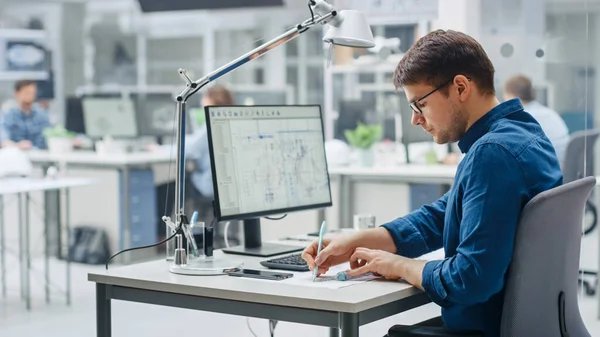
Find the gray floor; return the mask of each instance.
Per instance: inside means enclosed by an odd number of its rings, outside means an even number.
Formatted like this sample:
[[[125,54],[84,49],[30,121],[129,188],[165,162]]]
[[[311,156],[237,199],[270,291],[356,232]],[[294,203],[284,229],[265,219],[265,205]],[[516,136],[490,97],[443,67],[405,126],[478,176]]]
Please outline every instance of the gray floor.
[[[42,262],[39,258],[34,259],[32,277],[33,307],[31,312],[26,311],[24,303],[20,300],[18,282],[19,266],[14,256],[9,254],[8,259],[9,270],[8,277],[8,298],[2,300],[0,307],[0,336],[19,337],[49,336],[72,337],[95,337],[95,309],[94,284],[87,281],[87,272],[104,268],[100,267],[74,264],[72,269],[73,303],[70,307],[66,306],[64,296],[65,264],[57,260],[51,262],[53,290],[51,305],[44,302]],[[182,336],[187,333],[191,336],[253,336],[248,328],[246,319],[242,317],[208,313],[116,301],[113,304],[113,337],[133,336],[146,337],[162,337],[172,335]],[[439,314],[439,310],[435,305],[431,304],[412,311],[362,327],[361,336],[382,336],[391,325],[399,323],[409,324],[417,322]],[[276,336],[327,336],[329,332],[326,328],[280,322],[276,330]],[[600,336],[600,322],[597,318],[597,301],[595,297],[581,296],[580,301],[580,308],[587,326],[593,336]],[[592,237],[585,238],[582,265],[589,267],[597,267],[597,239]],[[257,337],[269,337],[267,320],[250,319],[249,323]]]

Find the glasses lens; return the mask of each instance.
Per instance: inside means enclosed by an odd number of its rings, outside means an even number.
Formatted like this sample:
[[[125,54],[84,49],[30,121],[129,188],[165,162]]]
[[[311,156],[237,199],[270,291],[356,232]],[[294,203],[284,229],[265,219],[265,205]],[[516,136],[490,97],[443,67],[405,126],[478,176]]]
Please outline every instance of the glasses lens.
[[[422,113],[421,112],[419,108],[417,107],[416,103],[410,103],[409,105],[410,107],[413,111],[414,112],[418,114]]]

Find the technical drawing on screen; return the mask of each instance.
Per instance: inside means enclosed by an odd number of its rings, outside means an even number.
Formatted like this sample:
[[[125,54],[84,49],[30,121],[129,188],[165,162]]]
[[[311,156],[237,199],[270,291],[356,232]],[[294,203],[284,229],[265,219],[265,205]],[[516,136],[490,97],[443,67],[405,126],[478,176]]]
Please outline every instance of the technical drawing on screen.
[[[245,224],[250,225],[249,220],[271,215],[295,211],[328,207],[332,204],[324,141],[323,124],[320,106],[312,105],[301,106],[218,106],[206,107],[206,112],[215,195],[215,211],[218,220],[246,220]]]

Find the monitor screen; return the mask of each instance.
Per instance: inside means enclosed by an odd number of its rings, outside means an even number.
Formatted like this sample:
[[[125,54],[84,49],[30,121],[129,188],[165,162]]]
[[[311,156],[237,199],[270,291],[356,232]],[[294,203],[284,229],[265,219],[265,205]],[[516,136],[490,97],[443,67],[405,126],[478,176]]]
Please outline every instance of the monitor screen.
[[[218,220],[240,220],[307,209],[327,207],[332,205],[329,177],[325,152],[322,116],[320,106],[214,106],[205,108],[215,195],[216,212]]]
[[[138,115],[138,125],[140,136],[172,137],[176,136],[176,129],[175,127],[177,122],[176,113],[177,108],[175,99],[173,94],[165,93],[138,93],[131,96],[135,102]],[[186,105],[186,133],[193,133],[195,121],[190,118],[190,112],[196,106],[189,101]]]
[[[82,102],[83,106],[84,124],[87,135],[92,138],[101,138],[107,136],[122,138],[130,138],[138,136],[135,111],[133,101],[119,98],[84,98]]]
[[[69,131],[79,134],[85,134],[85,128],[83,114],[83,108],[82,99],[78,97],[67,97],[66,102],[65,124],[65,128]]]

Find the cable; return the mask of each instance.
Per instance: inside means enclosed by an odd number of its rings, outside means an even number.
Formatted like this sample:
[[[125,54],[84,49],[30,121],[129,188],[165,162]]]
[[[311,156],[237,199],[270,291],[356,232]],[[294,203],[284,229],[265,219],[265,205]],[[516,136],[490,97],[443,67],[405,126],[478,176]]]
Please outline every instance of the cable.
[[[269,217],[265,217],[266,219],[271,220],[281,220],[287,216],[287,214],[285,214],[282,216],[277,218]]]
[[[275,329],[278,322],[279,321],[275,320],[270,319],[269,322],[269,327],[270,337],[274,337]]]
[[[250,324],[250,319],[248,316],[246,319],[246,324],[251,333],[254,337],[258,337],[256,333],[253,330]]]
[[[311,0],[308,2],[308,6],[309,10],[310,10],[312,23],[314,23],[315,17],[314,18],[314,13],[312,8],[311,5],[315,5],[315,2]]]
[[[232,221],[228,221],[224,226],[224,241],[226,248],[230,248],[230,245],[228,239],[228,229],[231,222]]]
[[[161,245],[161,244],[165,243],[175,237],[175,235],[180,234],[181,232],[181,227],[178,227],[175,233],[174,233],[169,237],[157,243],[149,245],[130,248],[120,251],[112,255],[107,261],[105,265],[106,271],[108,268],[108,266],[111,260],[117,256],[123,253],[130,251],[141,249],[145,249],[150,248]]]

